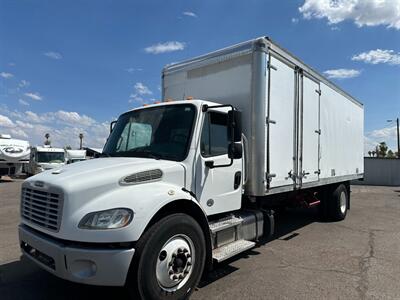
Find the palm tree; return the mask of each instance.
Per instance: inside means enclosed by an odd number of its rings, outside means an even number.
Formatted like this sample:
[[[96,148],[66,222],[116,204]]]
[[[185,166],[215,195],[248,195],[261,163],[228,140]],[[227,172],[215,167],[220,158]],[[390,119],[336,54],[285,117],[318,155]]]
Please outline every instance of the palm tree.
[[[44,143],[46,145],[50,145],[51,143],[50,139],[49,141],[50,134],[48,133],[46,133],[45,136],[46,139]]]
[[[84,137],[82,133],[79,134],[80,144],[80,149],[82,149],[82,143],[83,137]]]
[[[368,154],[370,158],[372,153],[371,151],[368,151]]]

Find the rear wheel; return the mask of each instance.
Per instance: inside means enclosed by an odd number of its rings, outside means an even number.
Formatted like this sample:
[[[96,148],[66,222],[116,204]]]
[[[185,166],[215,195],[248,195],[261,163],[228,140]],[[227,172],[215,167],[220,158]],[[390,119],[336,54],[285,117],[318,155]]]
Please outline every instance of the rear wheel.
[[[339,221],[344,220],[347,214],[348,207],[349,201],[349,194],[347,189],[345,185],[343,184],[339,184],[333,191],[330,196],[327,205],[328,203],[328,215],[330,220],[335,221]]]
[[[133,295],[142,299],[187,299],[200,280],[203,270],[205,262],[205,239],[201,228],[197,222],[191,217],[185,214],[173,214],[162,219],[148,229],[137,244],[136,250],[126,285]]]

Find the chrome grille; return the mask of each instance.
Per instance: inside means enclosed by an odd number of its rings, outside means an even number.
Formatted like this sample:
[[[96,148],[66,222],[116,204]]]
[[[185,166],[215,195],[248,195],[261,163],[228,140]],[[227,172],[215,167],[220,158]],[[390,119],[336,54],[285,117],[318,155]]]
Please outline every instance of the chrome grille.
[[[43,227],[52,231],[58,231],[61,223],[61,217],[63,200],[61,194],[49,191],[46,191],[29,188],[22,188],[21,209],[21,214],[22,218],[38,226]]]

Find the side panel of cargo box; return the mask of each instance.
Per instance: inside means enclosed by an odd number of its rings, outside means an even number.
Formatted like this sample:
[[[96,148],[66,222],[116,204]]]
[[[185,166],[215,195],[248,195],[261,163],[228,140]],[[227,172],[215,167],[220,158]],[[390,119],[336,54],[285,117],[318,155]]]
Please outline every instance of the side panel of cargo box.
[[[163,78],[163,100],[172,99],[184,99],[188,96],[223,104],[231,104],[242,111],[242,122],[243,132],[247,139],[248,153],[246,153],[247,163],[248,181],[245,188],[246,194],[254,196],[263,196],[265,192],[265,169],[266,147],[265,135],[266,121],[265,107],[267,66],[265,49],[259,49],[252,41],[241,46],[229,49],[185,62],[175,67],[164,69]]]

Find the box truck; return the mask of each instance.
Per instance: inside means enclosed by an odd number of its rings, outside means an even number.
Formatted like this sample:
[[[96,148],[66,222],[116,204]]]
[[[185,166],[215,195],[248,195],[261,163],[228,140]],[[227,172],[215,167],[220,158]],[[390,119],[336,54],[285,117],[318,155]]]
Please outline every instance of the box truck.
[[[29,178],[22,186],[20,240],[23,253],[52,274],[71,281],[94,285],[125,286],[135,295],[144,299],[185,299],[190,295],[204,273],[211,269],[214,263],[223,261],[256,246],[260,240],[273,234],[275,209],[291,205],[318,206],[321,216],[337,222],[344,219],[350,206],[350,180],[363,177],[363,108],[362,104],[268,38],[259,38],[164,68],[162,74],[163,102],[134,109],[123,114],[113,123],[101,158],[73,164]]]
[[[0,134],[0,177],[4,175],[11,176],[19,175],[24,172],[24,167],[28,164],[29,160],[30,150],[29,142],[27,141],[12,138],[11,135],[5,134]]]

